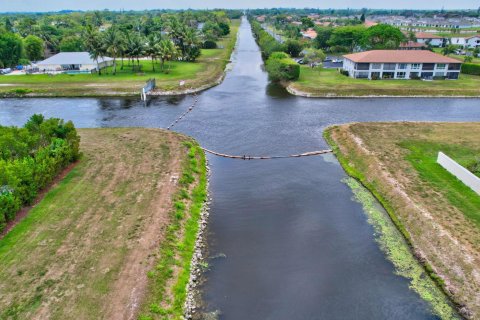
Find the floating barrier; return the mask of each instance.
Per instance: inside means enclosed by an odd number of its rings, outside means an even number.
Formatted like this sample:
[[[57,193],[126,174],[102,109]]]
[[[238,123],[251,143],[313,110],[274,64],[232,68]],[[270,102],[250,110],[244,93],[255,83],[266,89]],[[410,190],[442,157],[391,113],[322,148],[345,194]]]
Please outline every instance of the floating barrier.
[[[198,98],[196,94],[194,95],[195,99],[192,105],[179,117],[166,128],[167,130],[171,130],[171,128],[172,128],[181,120],[190,112],[193,110],[196,105],[198,101]]]
[[[302,157],[315,156],[330,153],[334,152],[330,149],[308,152],[300,154],[287,155],[283,156],[258,156],[242,155],[244,156],[236,155],[231,155],[219,153],[205,148],[202,148],[205,152],[221,157],[233,159],[246,160],[270,160],[274,159],[297,158]]]

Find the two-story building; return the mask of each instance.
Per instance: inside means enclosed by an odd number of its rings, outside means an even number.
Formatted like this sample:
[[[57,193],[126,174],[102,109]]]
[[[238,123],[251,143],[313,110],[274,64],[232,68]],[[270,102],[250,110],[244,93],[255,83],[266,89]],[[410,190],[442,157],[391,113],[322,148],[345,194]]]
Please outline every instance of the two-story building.
[[[446,40],[445,38],[434,34],[423,32],[419,32],[415,34],[418,43],[425,44],[429,44],[434,47],[443,47]]]
[[[343,70],[348,71],[348,75],[353,78],[375,79],[425,79],[429,80],[438,79],[458,79],[460,72],[462,63],[458,60],[431,52],[426,50],[374,50],[344,55]]]
[[[476,36],[464,37],[452,37],[450,41],[452,45],[458,45],[463,47],[464,48],[473,48],[480,47],[480,35],[474,35]]]

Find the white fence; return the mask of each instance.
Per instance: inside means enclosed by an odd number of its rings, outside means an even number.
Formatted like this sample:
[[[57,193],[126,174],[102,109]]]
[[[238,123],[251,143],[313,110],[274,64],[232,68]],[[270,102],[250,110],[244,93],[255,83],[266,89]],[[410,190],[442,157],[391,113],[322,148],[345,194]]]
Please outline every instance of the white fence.
[[[454,175],[466,185],[478,194],[480,194],[480,178],[475,175],[452,159],[440,151],[438,155],[437,161],[441,166]]]

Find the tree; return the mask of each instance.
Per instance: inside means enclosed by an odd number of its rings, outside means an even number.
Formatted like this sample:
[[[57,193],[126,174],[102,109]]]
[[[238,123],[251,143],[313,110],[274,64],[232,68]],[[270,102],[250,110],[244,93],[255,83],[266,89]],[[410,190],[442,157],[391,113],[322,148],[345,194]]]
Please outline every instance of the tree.
[[[311,64],[320,63],[324,61],[326,57],[325,53],[321,50],[320,49],[316,49],[308,48],[310,49],[306,49],[305,52],[303,59],[304,63],[309,64]]]
[[[314,47],[318,49],[324,49],[328,48],[328,41],[329,41],[333,31],[333,28],[329,27],[318,27],[316,28],[317,36],[313,42]]]
[[[301,43],[297,40],[290,39],[285,42],[285,49],[288,54],[293,57],[298,57],[301,52],[303,49],[303,47]]]
[[[44,44],[43,40],[38,37],[33,35],[28,35],[24,40],[24,45],[26,57],[31,61],[37,61],[42,59],[44,55]]]
[[[7,17],[5,20],[5,30],[8,32],[12,32],[13,30],[13,25],[10,19]]]
[[[304,18],[301,18],[302,27],[305,29],[312,28],[316,25],[314,23],[310,18],[306,17],[302,17]]]
[[[18,36],[14,34],[6,32],[2,34],[0,31],[0,61],[7,67],[15,66],[19,61],[22,57],[24,52],[23,43],[22,39]]]
[[[362,39],[362,43],[365,48],[372,49],[394,49],[398,48],[401,42],[405,41],[405,37],[403,33],[398,28],[388,25],[384,24],[380,24],[369,28],[365,31]]]
[[[158,50],[158,46],[157,46],[161,39],[156,33],[151,33],[147,38],[147,42],[145,48],[145,53],[149,56],[151,57],[152,63],[152,71],[156,72],[155,71],[155,59],[157,55]]]
[[[173,41],[165,39],[166,40],[161,40],[157,47],[157,54],[158,56],[161,60],[161,67],[163,71],[164,69],[165,62],[170,61],[178,57],[179,52]]]
[[[445,55],[446,56],[455,52],[456,48],[454,45],[447,45],[449,46],[445,46],[442,51],[443,55]]]
[[[229,34],[230,34],[230,27],[228,23],[224,22],[219,22],[219,26],[222,30],[222,35],[225,36]]]
[[[183,46],[182,59],[188,61],[194,61],[200,56],[201,52],[201,43],[199,38],[195,30],[191,28],[185,28],[183,35]]]
[[[285,53],[281,52],[279,53],[272,53],[268,59],[265,66],[267,71],[269,75],[270,80],[275,81],[292,81],[298,79],[300,74],[300,65],[288,57]]]
[[[348,48],[350,51],[354,51],[356,47],[358,47],[361,43],[365,33],[367,29],[363,26],[346,26],[344,27],[339,27],[334,29],[328,43],[329,46],[342,47]]]
[[[98,62],[100,58],[104,56],[104,52],[100,36],[96,30],[92,25],[88,25],[84,31],[84,36],[85,42],[84,44],[89,53],[91,58],[95,61],[98,66]],[[101,69],[98,67],[97,72],[101,76]]]
[[[121,50],[122,43],[120,39],[121,35],[116,27],[111,27],[105,32],[102,40],[105,52],[113,58],[113,75],[116,75],[116,60]]]
[[[80,52],[84,51],[84,44],[82,39],[78,36],[72,36],[62,39],[59,45],[59,48],[61,52]]]
[[[365,13],[362,13],[361,18],[360,16],[360,21],[363,23],[365,23],[366,20]]]

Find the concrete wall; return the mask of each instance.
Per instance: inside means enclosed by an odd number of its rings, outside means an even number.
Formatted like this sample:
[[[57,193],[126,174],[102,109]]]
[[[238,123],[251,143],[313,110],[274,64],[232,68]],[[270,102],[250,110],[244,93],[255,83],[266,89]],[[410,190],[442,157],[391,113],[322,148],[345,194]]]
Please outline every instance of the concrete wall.
[[[448,171],[455,176],[474,191],[480,195],[480,178],[476,176],[465,168],[441,152],[439,152],[437,162]]]

